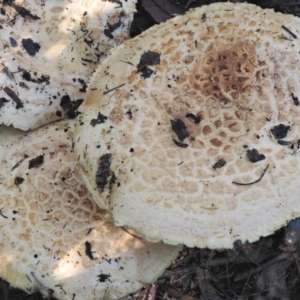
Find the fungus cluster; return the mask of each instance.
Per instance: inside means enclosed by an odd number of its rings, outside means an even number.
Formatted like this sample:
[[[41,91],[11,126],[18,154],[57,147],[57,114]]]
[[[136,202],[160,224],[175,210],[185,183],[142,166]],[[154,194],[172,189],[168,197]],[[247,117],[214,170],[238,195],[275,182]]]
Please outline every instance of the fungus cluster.
[[[3,68],[0,77],[0,123],[25,130],[37,128],[28,133],[0,125],[0,258],[0,275],[15,286],[31,291],[38,289],[61,300],[92,299],[117,299],[155,280],[178,254],[183,245],[216,248],[231,248],[236,240],[252,242],[273,232],[300,214],[298,202],[300,131],[299,97],[300,87],[300,45],[298,41],[300,22],[297,18],[246,4],[219,3],[199,8],[160,24],[117,47],[102,61],[111,45],[116,45],[126,37],[134,1],[52,1],[40,5],[37,1],[12,3],[8,1],[2,8],[0,17],[1,33],[0,44],[4,50],[0,57]],[[94,66],[101,58],[101,64],[89,79]]]
[[[144,284],[153,282],[171,263],[182,247],[148,242],[130,229],[116,227],[107,212],[98,208],[84,185],[76,168],[77,157],[73,151],[74,143],[73,137],[75,117],[85,95],[88,79],[96,65],[106,54],[108,50],[128,37],[129,24],[133,14],[135,1],[104,2],[100,1],[52,1],[48,2],[30,1],[5,1],[1,7],[0,22],[1,39],[0,70],[0,125],[0,150],[0,258],[0,276],[10,282],[12,286],[31,292],[38,290],[45,296],[52,296],[60,300],[93,299],[118,299],[141,288]],[[4,126],[10,125],[28,132]],[[69,121],[57,121],[69,117]]]

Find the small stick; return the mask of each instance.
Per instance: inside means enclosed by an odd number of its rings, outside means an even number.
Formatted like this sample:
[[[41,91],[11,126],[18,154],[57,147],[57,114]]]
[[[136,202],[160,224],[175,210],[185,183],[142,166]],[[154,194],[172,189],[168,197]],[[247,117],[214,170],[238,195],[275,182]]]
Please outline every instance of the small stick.
[[[293,38],[297,39],[297,35],[296,35],[292,32],[286,27],[283,25],[282,24],[282,29],[283,29],[290,34]]]
[[[124,83],[111,89],[104,92],[103,91],[103,95],[105,95],[114,90],[118,89],[118,88],[123,86],[126,84]]]
[[[38,280],[33,271],[30,272],[30,273],[33,278],[36,282],[38,286],[41,290],[44,290],[47,294],[48,297],[51,297],[54,291],[51,289],[46,287]]]
[[[250,185],[254,184],[258,182],[262,179],[266,172],[269,166],[269,163],[266,168],[264,170],[260,177],[255,181],[247,183],[232,182],[233,184],[240,185]]]

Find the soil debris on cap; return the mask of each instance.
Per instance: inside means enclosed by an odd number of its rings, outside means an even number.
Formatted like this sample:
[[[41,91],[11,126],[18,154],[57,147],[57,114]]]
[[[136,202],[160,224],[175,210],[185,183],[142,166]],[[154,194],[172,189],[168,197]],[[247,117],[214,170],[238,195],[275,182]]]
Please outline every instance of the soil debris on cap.
[[[140,61],[137,67],[137,70],[140,71],[146,67],[147,66],[152,66],[160,64],[160,54],[152,51],[147,51],[141,55]]]
[[[290,126],[287,126],[283,124],[278,124],[280,125],[274,126],[271,130],[271,132],[275,139],[282,139],[286,137],[288,132],[290,128]]]
[[[258,150],[253,148],[252,150],[247,150],[246,154],[249,159],[252,163],[256,163],[257,162],[265,159],[266,158],[265,155],[259,153]]]
[[[34,56],[39,52],[40,48],[41,48],[39,44],[35,42],[31,39],[30,38],[28,39],[22,39],[21,43],[26,51],[30,56]]]
[[[178,119],[174,119],[176,120],[170,120],[172,127],[172,129],[176,134],[178,138],[181,142],[190,135],[189,134],[187,131],[187,129],[185,124],[182,120]]]
[[[90,124],[94,127],[98,124],[104,123],[107,119],[107,116],[102,115],[101,112],[99,112],[97,118],[98,119],[92,119],[90,122]]]
[[[150,76],[155,72],[150,68],[148,68],[148,66],[152,66],[159,65],[160,63],[160,54],[152,51],[148,51],[142,54],[138,65],[137,66],[137,70],[142,73],[142,78],[147,79],[145,78],[150,78]]]
[[[0,108],[4,105],[6,105],[4,104],[10,101],[6,99],[7,98],[1,97],[0,100]]]
[[[36,157],[31,159],[30,161],[29,159],[29,164],[28,169],[34,168],[38,168],[39,166],[43,164],[44,160],[44,155],[40,155]]]
[[[98,171],[97,169],[96,180],[96,184],[99,189],[103,192],[108,182],[108,178],[110,175],[110,174],[111,154],[109,153],[102,155],[99,160]]]
[[[225,166],[226,165],[226,161],[223,159],[218,160],[213,166],[213,169],[216,170],[221,168]]]

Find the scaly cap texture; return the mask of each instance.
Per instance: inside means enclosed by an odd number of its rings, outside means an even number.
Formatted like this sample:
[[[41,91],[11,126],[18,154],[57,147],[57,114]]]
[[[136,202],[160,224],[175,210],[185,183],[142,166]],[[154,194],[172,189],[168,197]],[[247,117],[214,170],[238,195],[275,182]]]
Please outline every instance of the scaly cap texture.
[[[29,291],[39,290],[46,295],[50,289],[54,291],[53,296],[61,300],[90,299],[117,299],[139,289],[146,283],[152,283],[176,257],[181,248],[162,244],[154,244],[137,237],[125,229],[115,227],[113,221],[106,216],[106,212],[98,208],[83,184],[76,168],[76,157],[73,151],[73,142],[74,120],[57,122],[28,133],[9,128],[0,127],[0,233],[0,275],[14,286]]]
[[[60,119],[74,116],[85,95],[88,80],[99,61],[106,56],[107,51],[129,37],[129,28],[135,9],[135,0],[123,1],[118,2],[97,0],[63,1],[59,0],[43,1],[25,1],[21,0],[9,5],[3,5],[0,17],[1,32],[0,43],[0,124],[9,125],[24,130],[33,129]]]
[[[75,140],[80,170],[98,205],[109,210],[118,226],[126,225],[140,232],[151,240],[193,246],[216,248],[231,248],[235,240],[255,242],[259,237],[270,234],[300,213],[299,198],[300,171],[299,167],[300,115],[299,99],[300,95],[300,43],[300,20],[293,16],[277,13],[248,4],[218,3],[192,10],[183,16],[176,17],[143,33],[138,37],[128,41],[113,52],[98,69],[92,80],[77,123]]]

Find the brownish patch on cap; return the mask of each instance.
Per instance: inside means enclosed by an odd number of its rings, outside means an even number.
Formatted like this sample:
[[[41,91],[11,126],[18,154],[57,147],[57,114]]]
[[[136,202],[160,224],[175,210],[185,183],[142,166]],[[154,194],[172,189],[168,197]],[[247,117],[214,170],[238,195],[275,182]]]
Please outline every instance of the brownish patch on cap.
[[[215,138],[210,141],[212,145],[213,145],[217,147],[221,147],[223,143],[221,143],[223,142],[219,140]]]
[[[207,135],[212,132],[212,130],[210,126],[206,125],[206,127],[205,125],[202,131],[204,135]]]
[[[252,84],[255,73],[255,69],[257,66],[256,52],[254,43],[249,41],[241,41],[228,48],[228,45],[224,45],[217,42],[209,46],[205,57],[202,62],[196,65],[191,75],[191,82],[196,89],[201,89],[203,93],[212,96],[220,101],[223,100],[238,101],[246,86],[247,87]]]

